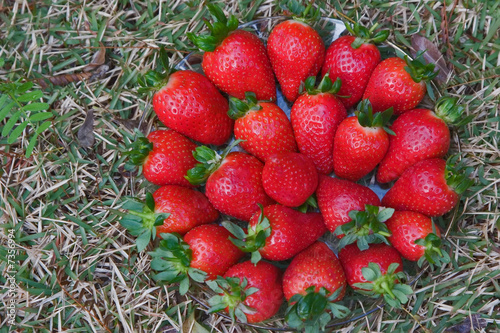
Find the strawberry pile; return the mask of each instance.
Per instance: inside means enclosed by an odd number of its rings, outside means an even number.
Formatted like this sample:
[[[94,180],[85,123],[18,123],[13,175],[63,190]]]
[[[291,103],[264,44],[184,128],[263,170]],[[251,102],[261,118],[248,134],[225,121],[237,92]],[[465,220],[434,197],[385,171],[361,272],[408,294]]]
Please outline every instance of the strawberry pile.
[[[417,108],[426,93],[426,83],[436,75],[433,64],[394,57],[383,60],[376,45],[387,38],[388,31],[375,32],[358,25],[346,25],[351,35],[341,37],[327,46],[309,23],[320,13],[309,6],[303,10],[303,16],[284,21],[272,29],[266,45],[253,33],[237,29],[239,23],[234,16],[226,18],[219,6],[208,4],[214,23],[207,23],[210,35],[188,36],[204,53],[202,64],[204,75],[188,70],[170,71],[164,76],[152,71],[145,76],[143,83],[156,86],[152,107],[159,119],[168,129],[157,130],[138,140],[127,154],[131,162],[142,167],[142,173],[148,181],[160,187],[152,194],[147,194],[145,203],[122,218],[121,223],[136,239],[139,252],[156,239],[151,265],[157,281],[178,283],[181,295],[189,291],[193,281],[206,284],[216,293],[209,301],[211,312],[225,311],[241,322],[257,323],[274,316],[286,300],[289,304],[284,317],[290,327],[313,332],[323,329],[334,318],[344,318],[350,310],[340,301],[354,292],[384,298],[388,305],[398,307],[407,302],[413,290],[404,283],[403,260],[439,265],[449,262],[449,255],[441,249],[441,232],[431,219],[452,211],[471,181],[444,160],[450,145],[449,125],[464,123],[462,107],[449,97],[440,99],[433,110]],[[369,187],[356,183],[373,174],[378,183],[393,184],[382,199]],[[276,80],[291,109],[290,119],[276,103]],[[332,244],[321,241],[329,232],[338,240]],[[163,49],[159,54],[165,70],[168,63]],[[347,114],[357,105],[352,117]]]

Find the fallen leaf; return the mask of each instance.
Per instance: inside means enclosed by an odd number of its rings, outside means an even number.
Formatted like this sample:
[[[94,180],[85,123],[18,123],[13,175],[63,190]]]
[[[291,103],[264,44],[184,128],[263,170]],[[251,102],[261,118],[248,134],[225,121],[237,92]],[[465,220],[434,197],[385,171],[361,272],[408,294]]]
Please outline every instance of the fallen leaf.
[[[412,45],[411,53],[414,58],[419,51],[425,51],[423,54],[424,59],[429,63],[433,63],[439,71],[436,79],[442,82],[446,82],[450,72],[444,59],[442,54],[436,46],[430,40],[425,37],[415,34],[411,37],[411,47]]]
[[[106,50],[103,44],[101,42],[99,50],[95,53],[90,63],[83,68],[84,73],[85,72],[89,72],[94,70],[99,67],[105,63]]]
[[[470,333],[472,329],[474,331],[479,330],[486,327],[487,323],[485,319],[481,318],[479,314],[475,314],[468,317],[461,323],[455,325],[447,329],[446,328],[446,332],[461,333]]]
[[[87,115],[84,122],[78,131],[78,138],[79,142],[82,147],[89,148],[93,146],[95,141],[95,137],[93,132],[94,128],[94,116],[93,111],[92,109],[87,112]]]

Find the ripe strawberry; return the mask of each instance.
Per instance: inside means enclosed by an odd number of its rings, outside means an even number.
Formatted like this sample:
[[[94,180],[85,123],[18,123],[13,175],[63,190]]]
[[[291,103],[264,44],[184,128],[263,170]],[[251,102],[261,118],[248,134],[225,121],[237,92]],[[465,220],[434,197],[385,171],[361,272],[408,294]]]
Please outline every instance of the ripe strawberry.
[[[388,239],[391,243],[405,259],[412,261],[417,261],[420,267],[425,259],[432,264],[441,265],[441,262],[447,263],[450,259],[447,253],[441,251],[441,235],[439,230],[432,222],[431,218],[419,213],[408,211],[396,211],[385,224],[392,234]]]
[[[382,113],[376,113],[374,118],[372,108],[368,100],[363,100],[359,105],[354,117],[346,118],[339,126],[335,134],[333,154],[334,166],[334,171],[337,176],[352,181],[357,181],[371,172],[384,157],[389,147],[389,134],[395,134],[386,126],[392,114],[392,109],[389,109]]]
[[[276,87],[273,72],[263,42],[255,35],[245,30],[235,30],[238,26],[238,21],[234,15],[230,16],[229,21],[225,16],[222,10],[214,4],[207,4],[208,9],[214,19],[213,25],[206,22],[211,34],[203,36],[196,37],[191,33],[186,34],[197,47],[205,51],[202,63],[203,71],[207,76],[219,89],[236,98],[243,99],[246,92],[254,92],[259,100],[276,100]]]
[[[142,137],[133,143],[131,151],[124,153],[128,155],[131,162],[136,165],[142,165],[142,173],[147,180],[152,183],[159,186],[168,185],[181,185],[187,187],[194,187],[185,178],[187,171],[195,166],[197,162],[192,155],[197,146],[183,135],[171,130],[157,130],[150,133],[147,138]]]
[[[318,32],[305,22],[309,20],[297,18],[283,22],[274,27],[268,38],[267,45],[267,50],[274,72],[282,90],[283,94],[288,101],[292,102],[296,100],[299,94],[299,88],[302,82],[306,80],[309,76],[316,76],[320,70],[324,60],[325,50],[324,44]],[[306,12],[310,11],[311,7],[308,8]]]
[[[321,327],[322,331],[330,320],[332,315],[337,318],[344,318],[349,311],[347,307],[334,303],[344,298],[346,286],[346,278],[341,263],[324,242],[316,242],[296,256],[285,271],[283,278],[283,292],[290,305],[287,310],[285,316],[287,322],[291,327],[300,330],[304,327],[306,332],[318,332]]]
[[[456,105],[457,99],[448,97],[444,97],[438,101],[435,107],[435,112],[425,109],[416,109],[406,112],[395,120],[391,128],[396,135],[389,137],[389,148],[386,155],[380,164],[377,173],[377,181],[381,183],[386,183],[397,179],[409,167],[422,160],[433,158],[442,158],[447,154],[450,143],[450,133],[448,128],[448,124],[463,124],[471,118],[462,118],[464,107]]]
[[[427,64],[418,57],[413,61],[410,61],[406,55],[405,60],[395,57],[386,59],[379,63],[372,73],[362,99],[369,99],[375,112],[380,112],[386,110],[392,106],[394,110],[394,115],[399,115],[416,107],[422,100],[426,92],[426,82],[434,78],[437,74],[434,70],[435,64]]]
[[[380,206],[380,200],[376,194],[370,188],[346,180],[320,175],[318,187],[316,191],[317,199],[319,208],[325,220],[325,223],[329,231],[335,232],[338,226],[345,224],[350,222],[349,212],[356,210],[360,211],[365,209],[365,205],[369,205]]]
[[[318,183],[318,174],[312,160],[302,154],[290,152],[285,152],[272,155],[267,160],[264,166],[262,175],[263,187],[268,195],[279,203],[286,206],[293,207],[297,207],[305,203],[308,199],[316,190]]]
[[[340,77],[342,82],[342,86],[338,94],[341,96],[350,96],[341,100],[347,110],[360,101],[373,71],[381,60],[380,50],[374,45],[385,41],[389,34],[388,30],[380,31],[373,36],[373,31],[375,26],[370,30],[355,23],[353,27],[347,22],[346,27],[353,36],[343,36],[334,41],[327,49],[322,70],[322,75],[329,73],[333,81]]]
[[[432,217],[441,216],[448,212],[456,206],[459,200],[459,195],[465,191],[473,182],[463,174],[457,174],[457,171],[453,169],[452,165],[441,159],[436,158],[418,162],[414,165],[406,170],[385,195],[382,200],[382,205],[405,211],[414,211]]]
[[[220,93],[214,85],[204,76],[192,71],[187,70],[176,72],[170,75],[163,87],[156,92],[153,97],[153,108],[159,119],[166,126],[196,141],[206,144],[220,145],[226,142],[229,138],[231,134],[233,126],[233,120],[229,118],[227,114],[228,108],[228,102]]]
[[[281,152],[296,152],[297,148],[291,124],[285,112],[274,103],[264,102],[258,102],[254,93],[245,93],[246,100],[244,101],[231,97],[230,104],[229,116],[235,120],[234,134],[236,139],[244,140],[239,144],[243,149],[265,162],[270,155]]]
[[[137,206],[141,211],[133,210],[129,210],[129,215],[125,216],[120,222],[132,235],[137,236],[137,247],[140,252],[148,245],[149,241],[162,233],[170,233],[174,232],[184,234],[195,227],[203,224],[207,224],[213,222],[218,219],[219,213],[208,200],[203,193],[185,187],[174,185],[166,185],[155,191],[152,196],[149,192],[146,196],[146,204]]]
[[[328,174],[333,171],[333,142],[338,125],[348,116],[345,108],[341,102],[334,96],[340,86],[340,79],[333,84],[327,74],[322,80],[317,89],[314,89],[315,77],[309,77],[306,81],[305,86],[306,92],[299,97],[292,106],[291,113],[291,121],[299,151],[313,160],[313,161],[319,173]]]
[[[342,249],[339,253],[339,257],[345,272],[348,284],[357,291],[367,295],[376,296],[382,295],[387,303],[393,307],[399,307],[408,301],[407,295],[413,294],[412,288],[407,285],[401,284],[401,280],[405,278],[401,256],[395,248],[385,244],[372,244],[367,250],[361,251],[356,244],[351,244]]]
[[[232,146],[229,146],[221,156],[214,151],[202,145],[195,150],[194,156],[200,163],[194,168],[188,171],[187,179],[194,185],[206,182],[205,189],[205,195],[218,211],[245,221],[249,220],[255,212],[259,210],[258,204],[265,206],[275,203],[265,192],[262,183],[262,177],[263,163],[259,161],[256,157],[240,152],[236,152],[228,153]],[[234,144],[240,143],[238,139]]]
[[[242,251],[252,253],[252,262],[256,263],[262,258],[275,261],[287,260],[293,257],[313,243],[327,231],[321,214],[317,213],[302,213],[291,208],[277,204],[265,207],[259,212],[255,213],[250,220],[247,233],[241,228],[233,223],[223,222],[223,225],[233,234],[238,238],[232,240]]]
[[[211,307],[208,312],[216,312],[223,309],[228,312],[233,320],[237,318],[242,322],[255,323],[263,321],[272,317],[277,313],[283,301],[283,296],[281,276],[281,271],[275,266],[269,263],[261,261],[256,264],[246,261],[233,266],[225,273],[224,278],[219,277],[214,281],[206,281],[210,288],[220,294],[213,297],[208,301]]]
[[[155,250],[150,253],[153,258],[151,264],[151,268],[158,272],[153,278],[158,281],[165,281],[171,283],[180,282],[179,293],[184,294],[189,290],[189,277],[198,282],[202,282],[205,280],[214,280],[218,275],[222,276],[228,269],[239,261],[244,255],[229,239],[232,235],[224,228],[214,224],[209,224],[196,227],[187,233],[182,240],[178,234],[162,234],[163,239]]]

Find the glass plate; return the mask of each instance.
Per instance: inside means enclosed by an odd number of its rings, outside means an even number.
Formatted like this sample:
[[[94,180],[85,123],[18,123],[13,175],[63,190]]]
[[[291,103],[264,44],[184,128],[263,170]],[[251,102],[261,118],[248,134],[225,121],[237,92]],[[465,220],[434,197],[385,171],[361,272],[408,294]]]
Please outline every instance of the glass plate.
[[[364,317],[384,307],[382,299],[373,299],[354,292],[348,289],[343,302],[351,311],[350,315],[346,318],[342,319],[335,319],[326,327],[332,327],[344,325]],[[327,47],[335,40],[347,32],[343,21],[335,19],[323,17],[313,26],[319,33]],[[269,34],[275,26],[289,18],[282,16],[263,18],[240,25],[239,28],[254,32],[266,45]],[[284,326],[284,313],[286,309],[286,301],[276,316],[260,324],[250,324],[238,322],[239,324],[250,326],[256,328],[277,331],[292,331],[295,329]],[[199,52],[191,52],[174,67],[178,70],[191,70],[204,74],[201,65],[203,53]],[[370,187],[381,199],[391,186],[386,184],[378,184],[375,179],[375,172],[371,173],[357,183]],[[287,102],[284,98],[279,86],[277,84],[277,104],[287,115],[290,119],[290,111],[292,103]],[[336,245],[338,241],[336,237],[329,232],[319,240],[321,240],[328,244],[331,249],[337,254]],[[379,47],[383,58],[395,56],[396,52],[393,44],[386,44]],[[208,309],[209,307],[206,301],[190,293],[188,294],[191,298],[202,306]],[[197,284],[201,291],[208,295],[213,294],[206,285]],[[409,270],[414,272],[415,265],[409,263],[405,263],[405,271]],[[274,262],[277,266],[282,268],[286,267],[286,262]],[[413,285],[424,271],[423,269],[419,275],[408,284]],[[227,314],[220,312],[217,314],[227,319],[231,320]],[[243,151],[240,147],[236,146],[233,150],[238,151]],[[349,117],[353,115],[353,110],[348,110]],[[230,143],[234,141],[234,137],[232,137]]]

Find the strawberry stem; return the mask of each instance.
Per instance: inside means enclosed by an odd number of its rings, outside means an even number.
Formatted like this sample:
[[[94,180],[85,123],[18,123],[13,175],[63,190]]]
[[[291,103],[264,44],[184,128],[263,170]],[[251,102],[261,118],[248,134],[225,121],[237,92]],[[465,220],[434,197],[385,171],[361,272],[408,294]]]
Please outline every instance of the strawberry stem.
[[[329,76],[328,72],[322,79],[316,89],[315,87],[316,77],[312,76],[308,77],[304,83],[304,86],[299,90],[303,91],[305,89],[309,95],[314,95],[318,94],[323,93],[337,94],[341,87],[341,79],[337,78],[335,82],[332,82]]]
[[[445,177],[447,185],[453,189],[456,193],[460,195],[464,193],[474,182],[473,180],[468,178],[466,174],[462,173],[463,166],[461,163],[457,164],[455,163],[456,159],[456,156],[451,156],[448,160],[446,164],[445,173]]]
[[[459,127],[464,125],[470,122],[475,116],[471,115],[464,117],[463,116],[465,109],[462,105],[457,104],[458,100],[457,98],[445,96],[441,98],[436,102],[435,109],[436,116],[442,119],[445,123],[449,125],[453,125]]]
[[[377,112],[373,117],[373,109],[371,104],[369,100],[365,99],[360,102],[357,107],[357,111],[355,111],[355,115],[357,116],[359,124],[364,127],[368,127],[375,128],[382,127],[387,133],[391,135],[396,135],[388,126],[391,117],[393,113],[393,108],[391,107],[383,112]]]
[[[262,106],[260,106],[255,93],[251,92],[245,92],[245,99],[241,100],[235,97],[229,97],[229,108],[228,113],[229,117],[235,120],[243,117],[250,111],[257,111],[262,109]]]

